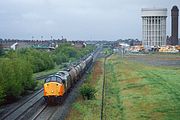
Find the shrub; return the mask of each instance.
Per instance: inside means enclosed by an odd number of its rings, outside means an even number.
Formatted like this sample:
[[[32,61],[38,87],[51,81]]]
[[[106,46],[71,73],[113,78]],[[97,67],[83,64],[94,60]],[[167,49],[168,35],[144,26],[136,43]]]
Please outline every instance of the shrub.
[[[2,86],[0,84],[0,105],[4,100],[5,94]]]
[[[95,96],[96,91],[94,87],[93,87],[88,84],[83,84],[80,89],[80,92],[84,100],[86,99],[89,100],[94,98]]]

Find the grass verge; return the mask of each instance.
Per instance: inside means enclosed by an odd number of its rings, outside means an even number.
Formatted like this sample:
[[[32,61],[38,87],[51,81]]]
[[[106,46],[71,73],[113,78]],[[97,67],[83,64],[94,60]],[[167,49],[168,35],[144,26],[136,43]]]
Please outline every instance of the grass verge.
[[[96,90],[95,99],[91,100],[83,100],[82,96],[79,96],[79,97],[74,104],[73,104],[68,116],[66,119],[67,120],[87,120],[91,119],[93,120],[100,119],[101,101],[102,88],[103,74],[103,60],[100,60],[96,62],[93,68],[91,73],[89,75],[86,81],[86,83],[90,84],[91,86],[95,87]]]
[[[149,66],[134,62],[129,62],[125,59],[122,59],[118,56],[114,55],[107,60],[107,70],[106,77],[107,75],[106,104],[106,119],[110,119],[141,120],[148,119],[159,120],[169,119],[176,120],[180,118],[179,112],[180,114],[180,83],[179,79],[180,77],[179,70],[166,67],[166,69],[158,67]]]
[[[106,74],[105,97],[105,111],[104,119],[111,120],[150,120],[148,119],[157,120],[179,120],[180,116],[180,79],[179,81],[180,75],[180,69],[175,69],[172,67],[163,67],[151,66],[132,61],[131,62],[116,55],[112,55],[112,56],[108,58],[105,66],[106,70]],[[98,73],[93,70],[87,81],[96,87],[97,92],[96,95],[96,99],[92,100],[84,101],[80,96],[73,105],[71,110],[66,120],[89,120],[100,119],[102,83],[103,72]],[[96,81],[93,77],[93,74],[98,76]],[[102,64],[102,59],[101,62],[101,69],[103,69]],[[94,68],[96,68],[96,64]]]
[[[63,65],[56,65],[54,69],[42,71],[43,72],[34,73],[33,75],[33,79],[35,79],[37,77],[43,76],[48,74],[52,74],[60,70],[61,68],[62,70]]]

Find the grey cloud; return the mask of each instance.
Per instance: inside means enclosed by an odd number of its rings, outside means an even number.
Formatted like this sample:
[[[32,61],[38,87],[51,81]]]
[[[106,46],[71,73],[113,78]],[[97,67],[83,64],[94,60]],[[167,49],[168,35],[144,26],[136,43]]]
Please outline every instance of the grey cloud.
[[[36,36],[38,39],[42,35],[48,38],[52,35],[55,38],[59,38],[63,35],[69,39],[100,39],[115,40],[119,38],[137,38],[141,39],[141,8],[146,7],[161,7],[168,8],[167,29],[167,34],[170,34],[170,10],[173,4],[179,5],[179,0],[116,0],[5,0],[0,1],[0,27],[1,25],[0,34],[0,38],[18,38],[31,39],[31,36]]]

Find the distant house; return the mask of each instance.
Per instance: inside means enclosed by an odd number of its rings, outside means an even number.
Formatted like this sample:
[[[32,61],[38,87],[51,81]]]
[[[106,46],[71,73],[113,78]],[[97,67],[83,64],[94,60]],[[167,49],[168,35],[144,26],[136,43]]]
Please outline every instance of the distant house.
[[[16,49],[18,45],[17,41],[16,43],[12,44],[10,47],[11,49],[16,50]]]
[[[86,47],[86,43],[82,41],[73,41],[72,44],[74,46],[77,48],[82,48]]]

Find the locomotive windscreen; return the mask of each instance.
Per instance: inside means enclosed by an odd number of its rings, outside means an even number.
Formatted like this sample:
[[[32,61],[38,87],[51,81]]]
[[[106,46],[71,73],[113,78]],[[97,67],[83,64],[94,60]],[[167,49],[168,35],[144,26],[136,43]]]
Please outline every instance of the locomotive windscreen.
[[[52,77],[48,77],[45,81],[45,83],[50,82],[55,82],[62,83],[62,79],[61,81],[60,77],[54,76],[50,76]]]

